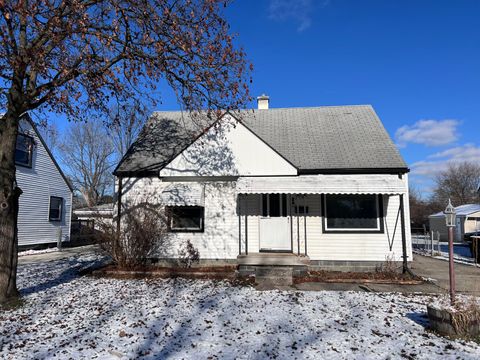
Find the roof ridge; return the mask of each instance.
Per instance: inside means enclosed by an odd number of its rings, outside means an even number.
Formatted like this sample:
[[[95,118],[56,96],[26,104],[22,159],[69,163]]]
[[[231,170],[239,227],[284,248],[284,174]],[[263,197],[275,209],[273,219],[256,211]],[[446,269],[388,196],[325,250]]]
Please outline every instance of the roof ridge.
[[[280,110],[299,109],[297,110],[306,109],[312,109],[335,108],[358,107],[368,107],[373,108],[373,105],[369,104],[353,104],[349,105],[345,104],[346,105],[327,105],[313,106],[309,106],[301,107],[303,106],[293,107],[281,107],[277,108],[273,107],[265,110]],[[188,114],[188,111],[184,110],[153,110],[151,114],[158,113],[184,113]],[[260,109],[252,108],[247,109],[242,109],[239,111],[265,111]],[[206,111],[205,109],[201,111]]]

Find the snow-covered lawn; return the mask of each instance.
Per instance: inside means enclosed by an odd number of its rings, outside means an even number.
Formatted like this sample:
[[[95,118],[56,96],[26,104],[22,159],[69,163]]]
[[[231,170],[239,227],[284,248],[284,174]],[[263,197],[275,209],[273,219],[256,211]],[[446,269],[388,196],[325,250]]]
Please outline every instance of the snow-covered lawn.
[[[19,284],[26,301],[25,306],[0,313],[0,359],[62,358],[109,359],[142,357],[152,359],[217,359],[309,358],[314,359],[480,359],[480,346],[474,342],[452,341],[425,331],[425,304],[430,301],[430,297],[419,295],[382,294],[347,292],[288,292],[274,291],[258,292],[248,287],[235,287],[223,282],[183,280],[121,280],[78,277],[75,272],[96,259],[93,254],[41,264],[24,265],[19,268]]]

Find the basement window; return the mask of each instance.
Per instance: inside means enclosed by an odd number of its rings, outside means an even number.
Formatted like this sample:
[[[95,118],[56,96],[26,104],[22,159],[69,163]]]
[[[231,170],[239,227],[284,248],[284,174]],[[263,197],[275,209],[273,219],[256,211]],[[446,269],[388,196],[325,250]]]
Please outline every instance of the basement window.
[[[33,137],[23,134],[18,134],[16,142],[15,159],[15,164],[18,165],[31,168],[32,167],[33,141]]]
[[[171,232],[204,232],[204,208],[197,206],[172,206],[167,208],[168,220],[168,227]]]
[[[62,220],[62,216],[63,198],[54,196],[50,196],[49,216],[49,220],[52,221],[60,221]]]
[[[382,232],[381,213],[381,197],[374,195],[364,195],[343,194],[339,195],[324,195],[324,232]]]

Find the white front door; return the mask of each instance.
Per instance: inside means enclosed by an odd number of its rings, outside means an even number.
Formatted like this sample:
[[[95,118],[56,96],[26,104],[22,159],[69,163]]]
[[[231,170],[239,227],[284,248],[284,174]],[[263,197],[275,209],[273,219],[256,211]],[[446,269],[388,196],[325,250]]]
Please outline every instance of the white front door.
[[[287,196],[284,194],[262,194],[262,216],[260,219],[259,228],[260,236],[260,251],[283,251],[287,252],[292,251],[291,238],[290,219],[288,215],[288,207]]]

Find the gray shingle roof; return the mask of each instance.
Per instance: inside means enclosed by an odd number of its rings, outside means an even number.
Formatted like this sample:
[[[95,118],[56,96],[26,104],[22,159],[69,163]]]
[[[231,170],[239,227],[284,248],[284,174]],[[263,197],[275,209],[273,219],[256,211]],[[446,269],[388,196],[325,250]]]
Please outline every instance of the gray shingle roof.
[[[244,111],[242,122],[264,141],[302,172],[328,172],[352,170],[365,170],[373,172],[377,169],[407,170],[407,166],[370,104],[354,106],[335,106],[308,108],[292,108]],[[194,124],[185,112],[155,112],[134,144],[116,169],[116,175],[129,175],[141,173],[156,173],[199,136],[201,127]]]

